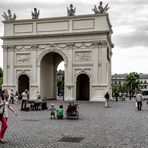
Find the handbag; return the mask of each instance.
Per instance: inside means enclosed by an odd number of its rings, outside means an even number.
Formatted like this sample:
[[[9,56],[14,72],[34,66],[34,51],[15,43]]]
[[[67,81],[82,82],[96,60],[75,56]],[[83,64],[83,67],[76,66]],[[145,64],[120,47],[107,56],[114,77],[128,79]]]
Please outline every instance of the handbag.
[[[138,106],[136,101],[135,104],[136,109]]]

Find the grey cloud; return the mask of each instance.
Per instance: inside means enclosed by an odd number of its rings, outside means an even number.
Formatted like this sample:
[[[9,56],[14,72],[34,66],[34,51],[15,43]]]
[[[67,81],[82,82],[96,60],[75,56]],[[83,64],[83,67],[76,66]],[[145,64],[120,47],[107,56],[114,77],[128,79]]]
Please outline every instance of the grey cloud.
[[[147,47],[148,45],[148,40],[147,42],[148,34],[147,32],[145,32],[135,31],[135,32],[128,34],[114,36],[114,42],[115,46],[117,46],[123,48],[127,48],[139,46]]]

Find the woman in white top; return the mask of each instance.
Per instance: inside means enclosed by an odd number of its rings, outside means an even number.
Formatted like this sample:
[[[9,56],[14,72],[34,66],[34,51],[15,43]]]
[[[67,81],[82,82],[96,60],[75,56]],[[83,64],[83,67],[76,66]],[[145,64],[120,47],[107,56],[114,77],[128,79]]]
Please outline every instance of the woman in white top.
[[[17,114],[11,106],[9,105],[8,98],[9,97],[8,92],[7,90],[3,90],[2,93],[2,103],[0,105],[1,112],[3,115],[2,119],[1,120],[2,125],[1,123],[0,138],[0,143],[5,143],[3,140],[4,134],[8,126],[8,121],[7,123],[8,117],[8,109],[9,109],[14,113],[15,113],[16,116]]]
[[[22,98],[21,110],[24,110],[25,109],[27,105],[27,101],[28,99],[27,94],[28,90],[27,89],[21,94]]]

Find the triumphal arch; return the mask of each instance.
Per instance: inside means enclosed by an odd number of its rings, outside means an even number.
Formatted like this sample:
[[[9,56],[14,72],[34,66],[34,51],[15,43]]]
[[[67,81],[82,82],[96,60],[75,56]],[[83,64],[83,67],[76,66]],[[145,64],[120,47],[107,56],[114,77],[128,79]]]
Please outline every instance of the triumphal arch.
[[[112,30],[107,11],[107,7],[101,9],[95,6],[93,10],[95,14],[81,15],[76,15],[75,10],[71,4],[69,9],[67,8],[68,15],[61,17],[39,18],[39,11],[35,8],[31,19],[23,19],[17,20],[15,14],[12,15],[10,9],[6,15],[6,12],[3,16],[5,20],[3,21],[4,25],[4,36],[2,37],[3,43],[3,54],[4,64],[3,69],[4,71],[3,88],[17,90],[20,92],[24,91],[25,89],[29,89],[30,95],[30,99],[36,99],[37,92],[39,91],[42,97],[45,97],[50,99],[57,98],[57,67],[60,62],[64,61],[65,65],[64,88],[64,100],[79,100],[100,101],[104,101],[104,95],[106,91],[111,92],[111,58],[113,45],[111,39]]]

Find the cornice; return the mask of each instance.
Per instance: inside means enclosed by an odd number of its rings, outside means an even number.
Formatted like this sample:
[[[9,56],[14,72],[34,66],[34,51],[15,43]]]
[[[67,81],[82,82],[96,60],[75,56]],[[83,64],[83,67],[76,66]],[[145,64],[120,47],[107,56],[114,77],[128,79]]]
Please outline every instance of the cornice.
[[[97,32],[99,31],[82,32],[68,33],[49,34],[45,34],[29,35],[24,35],[10,36],[6,36],[0,37],[2,40],[14,40],[18,39],[16,40],[21,39],[29,39],[44,38],[59,38],[64,37],[79,36],[84,36],[91,35],[89,36],[100,35],[108,35],[110,32],[106,30],[102,31]]]
[[[79,15],[71,16],[67,16],[53,17],[44,18],[32,19],[22,19],[18,20],[4,21],[1,22],[5,23],[12,23],[27,22],[37,22],[46,21],[51,20],[49,21],[59,20],[63,20],[68,19],[66,20],[70,19],[85,18],[94,17],[105,16],[108,14],[86,14],[84,15]]]

